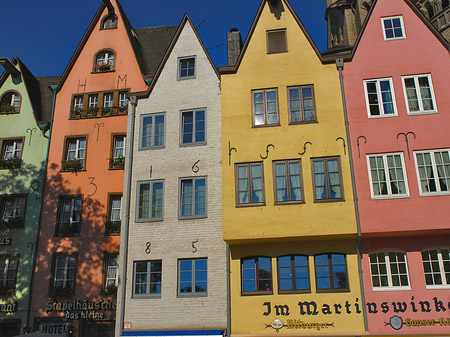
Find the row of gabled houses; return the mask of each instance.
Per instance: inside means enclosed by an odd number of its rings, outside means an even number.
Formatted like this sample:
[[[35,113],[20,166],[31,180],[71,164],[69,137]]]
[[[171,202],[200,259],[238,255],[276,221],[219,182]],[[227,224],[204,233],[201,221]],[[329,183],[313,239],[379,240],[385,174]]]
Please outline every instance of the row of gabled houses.
[[[5,70],[0,78],[0,336],[8,337],[36,331],[52,336],[92,337],[97,336],[377,336],[410,335],[432,336],[449,334],[450,318],[450,150],[449,42],[442,36],[447,34],[449,3],[405,0],[327,1],[329,50],[320,53],[288,0],[262,0],[244,44],[237,28],[228,33],[228,65],[216,68],[187,13],[179,25],[133,29],[118,0],[103,1],[61,77],[35,77],[19,58],[0,60]]]

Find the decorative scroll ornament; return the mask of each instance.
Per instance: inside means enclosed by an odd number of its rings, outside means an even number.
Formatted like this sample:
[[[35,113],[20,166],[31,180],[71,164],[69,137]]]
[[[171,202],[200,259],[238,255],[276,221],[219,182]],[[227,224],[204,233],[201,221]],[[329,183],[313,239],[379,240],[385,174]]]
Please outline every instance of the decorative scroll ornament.
[[[408,137],[411,133],[414,137],[415,140],[416,138],[416,134],[414,132],[410,131],[411,132],[404,133],[402,132],[397,135],[397,140],[401,134],[402,135],[405,137],[407,148],[408,156],[409,160],[411,159],[410,156],[409,145],[409,141]]]
[[[359,136],[357,139],[358,152],[359,158],[361,157],[360,154],[360,140],[361,138],[364,139],[364,144],[368,143],[367,142],[367,138],[364,136]]]
[[[312,148],[312,143],[308,141],[309,142],[305,142],[303,147],[304,149],[304,151],[300,153],[298,153],[300,156],[305,154],[306,152],[306,145],[309,144]]]
[[[96,123],[94,124],[94,128],[95,128],[99,129],[97,131],[97,136],[96,141],[98,141],[100,128],[105,126],[105,124],[103,123]]]
[[[30,133],[29,141],[29,145],[30,147],[31,143],[32,134],[36,131],[38,130],[34,127],[33,128],[29,128],[25,130],[27,131],[25,132]]]
[[[231,147],[230,141],[228,142],[229,148],[229,167],[231,164],[231,155],[232,151],[238,152],[237,151],[237,149],[233,147]]]
[[[269,150],[270,148],[274,148],[276,147],[272,144],[268,144],[266,147],[266,156],[264,157],[261,155],[260,154],[261,159],[265,160],[266,159],[267,159],[269,154]]]
[[[335,139],[337,140],[335,141],[342,140],[344,149],[344,155],[346,155],[346,143],[343,137],[339,137]]]

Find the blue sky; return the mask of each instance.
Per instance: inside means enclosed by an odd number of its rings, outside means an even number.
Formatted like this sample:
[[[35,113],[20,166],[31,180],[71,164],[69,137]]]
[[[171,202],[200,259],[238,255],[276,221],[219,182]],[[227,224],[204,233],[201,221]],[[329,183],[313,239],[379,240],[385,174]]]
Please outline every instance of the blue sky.
[[[2,34],[2,42],[0,46],[0,57],[12,58],[18,56],[36,76],[48,76],[61,75],[101,3],[101,0],[78,0],[74,1],[60,0],[18,0],[14,1],[2,1],[1,10],[5,14],[0,21],[0,30]],[[201,24],[198,31],[216,66],[226,65],[226,33],[233,27],[238,28],[245,40],[261,0],[120,0],[125,12],[134,28],[179,24],[185,12],[189,14],[195,26]],[[320,51],[326,50],[327,29],[325,18],[326,0],[289,0]]]

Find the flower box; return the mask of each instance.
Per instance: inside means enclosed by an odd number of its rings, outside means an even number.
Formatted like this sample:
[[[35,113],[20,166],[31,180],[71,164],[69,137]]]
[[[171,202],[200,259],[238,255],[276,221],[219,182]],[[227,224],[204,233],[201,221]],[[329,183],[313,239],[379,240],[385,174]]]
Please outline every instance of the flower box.
[[[95,67],[95,71],[98,72],[105,72],[113,70],[113,65],[110,63],[106,63],[104,64],[96,64]]]
[[[62,171],[78,172],[79,171],[82,169],[83,169],[83,165],[82,161],[75,158],[74,159],[64,160],[62,162]]]
[[[109,284],[109,285],[102,289],[101,293],[103,294],[101,295],[107,296],[112,295],[116,295],[117,293],[117,285],[115,284]]]
[[[112,220],[105,222],[105,231],[107,235],[121,234],[120,233],[121,229],[121,222],[120,220],[116,221],[110,221]]]
[[[115,169],[123,169],[125,164],[125,157],[121,156],[123,157],[111,158],[109,160],[110,168]]]
[[[15,107],[13,105],[7,104],[4,104],[0,105],[0,113],[15,113],[17,112]]]
[[[4,300],[10,299],[15,297],[16,295],[16,290],[14,285],[14,287],[1,285],[0,288],[0,298]]]
[[[88,117],[96,117],[98,113],[99,109],[99,107],[90,107],[86,109],[86,114],[84,114]]]
[[[73,110],[70,113],[70,119],[77,119],[82,118],[83,112],[83,110],[78,108]]]
[[[16,169],[21,167],[22,160],[19,158],[12,158],[10,159],[0,159],[0,169]]]

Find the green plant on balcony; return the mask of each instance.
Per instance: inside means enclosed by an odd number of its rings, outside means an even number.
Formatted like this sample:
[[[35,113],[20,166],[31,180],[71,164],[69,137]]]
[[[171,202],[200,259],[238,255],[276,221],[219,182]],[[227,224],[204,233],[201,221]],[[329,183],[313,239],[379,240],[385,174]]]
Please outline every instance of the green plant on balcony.
[[[109,159],[110,167],[110,168],[119,169],[123,169],[125,164],[125,157],[123,156],[119,156],[121,157],[111,158]]]
[[[81,108],[77,108],[73,109],[70,113],[70,118],[73,119],[78,119],[82,117],[83,111]]]
[[[52,297],[69,297],[73,296],[73,289],[69,286],[71,285],[68,285],[64,287],[52,287],[49,291],[49,296]]]
[[[106,233],[107,235],[120,234],[121,226],[121,222],[120,220],[112,221],[114,220],[110,220],[106,222],[105,227]]]
[[[96,72],[104,72],[108,71],[113,70],[113,65],[110,63],[104,63],[102,64],[96,64],[95,68]]]
[[[72,158],[74,159],[63,160],[62,163],[62,171],[78,172],[79,171],[83,168],[83,163],[82,161],[77,159],[78,158]]]
[[[97,116],[99,109],[99,107],[88,107],[86,110],[86,116],[89,117],[93,117]]]
[[[111,295],[116,295],[117,293],[117,285],[114,283],[112,283],[108,285],[101,290],[102,295],[108,296]]]
[[[103,107],[102,106],[101,111],[102,116],[108,116],[112,114],[114,110],[114,108],[112,107]]]
[[[8,159],[0,159],[0,169],[16,169],[21,167],[22,160],[19,158],[10,158]]]
[[[117,110],[118,114],[127,114],[128,112],[128,105],[123,105],[125,106],[117,106]]]
[[[0,228],[23,228],[25,220],[23,216],[15,216],[17,217],[4,218],[0,219]]]
[[[0,106],[0,113],[13,113],[17,112],[15,106],[8,104],[3,104],[1,105]]]

